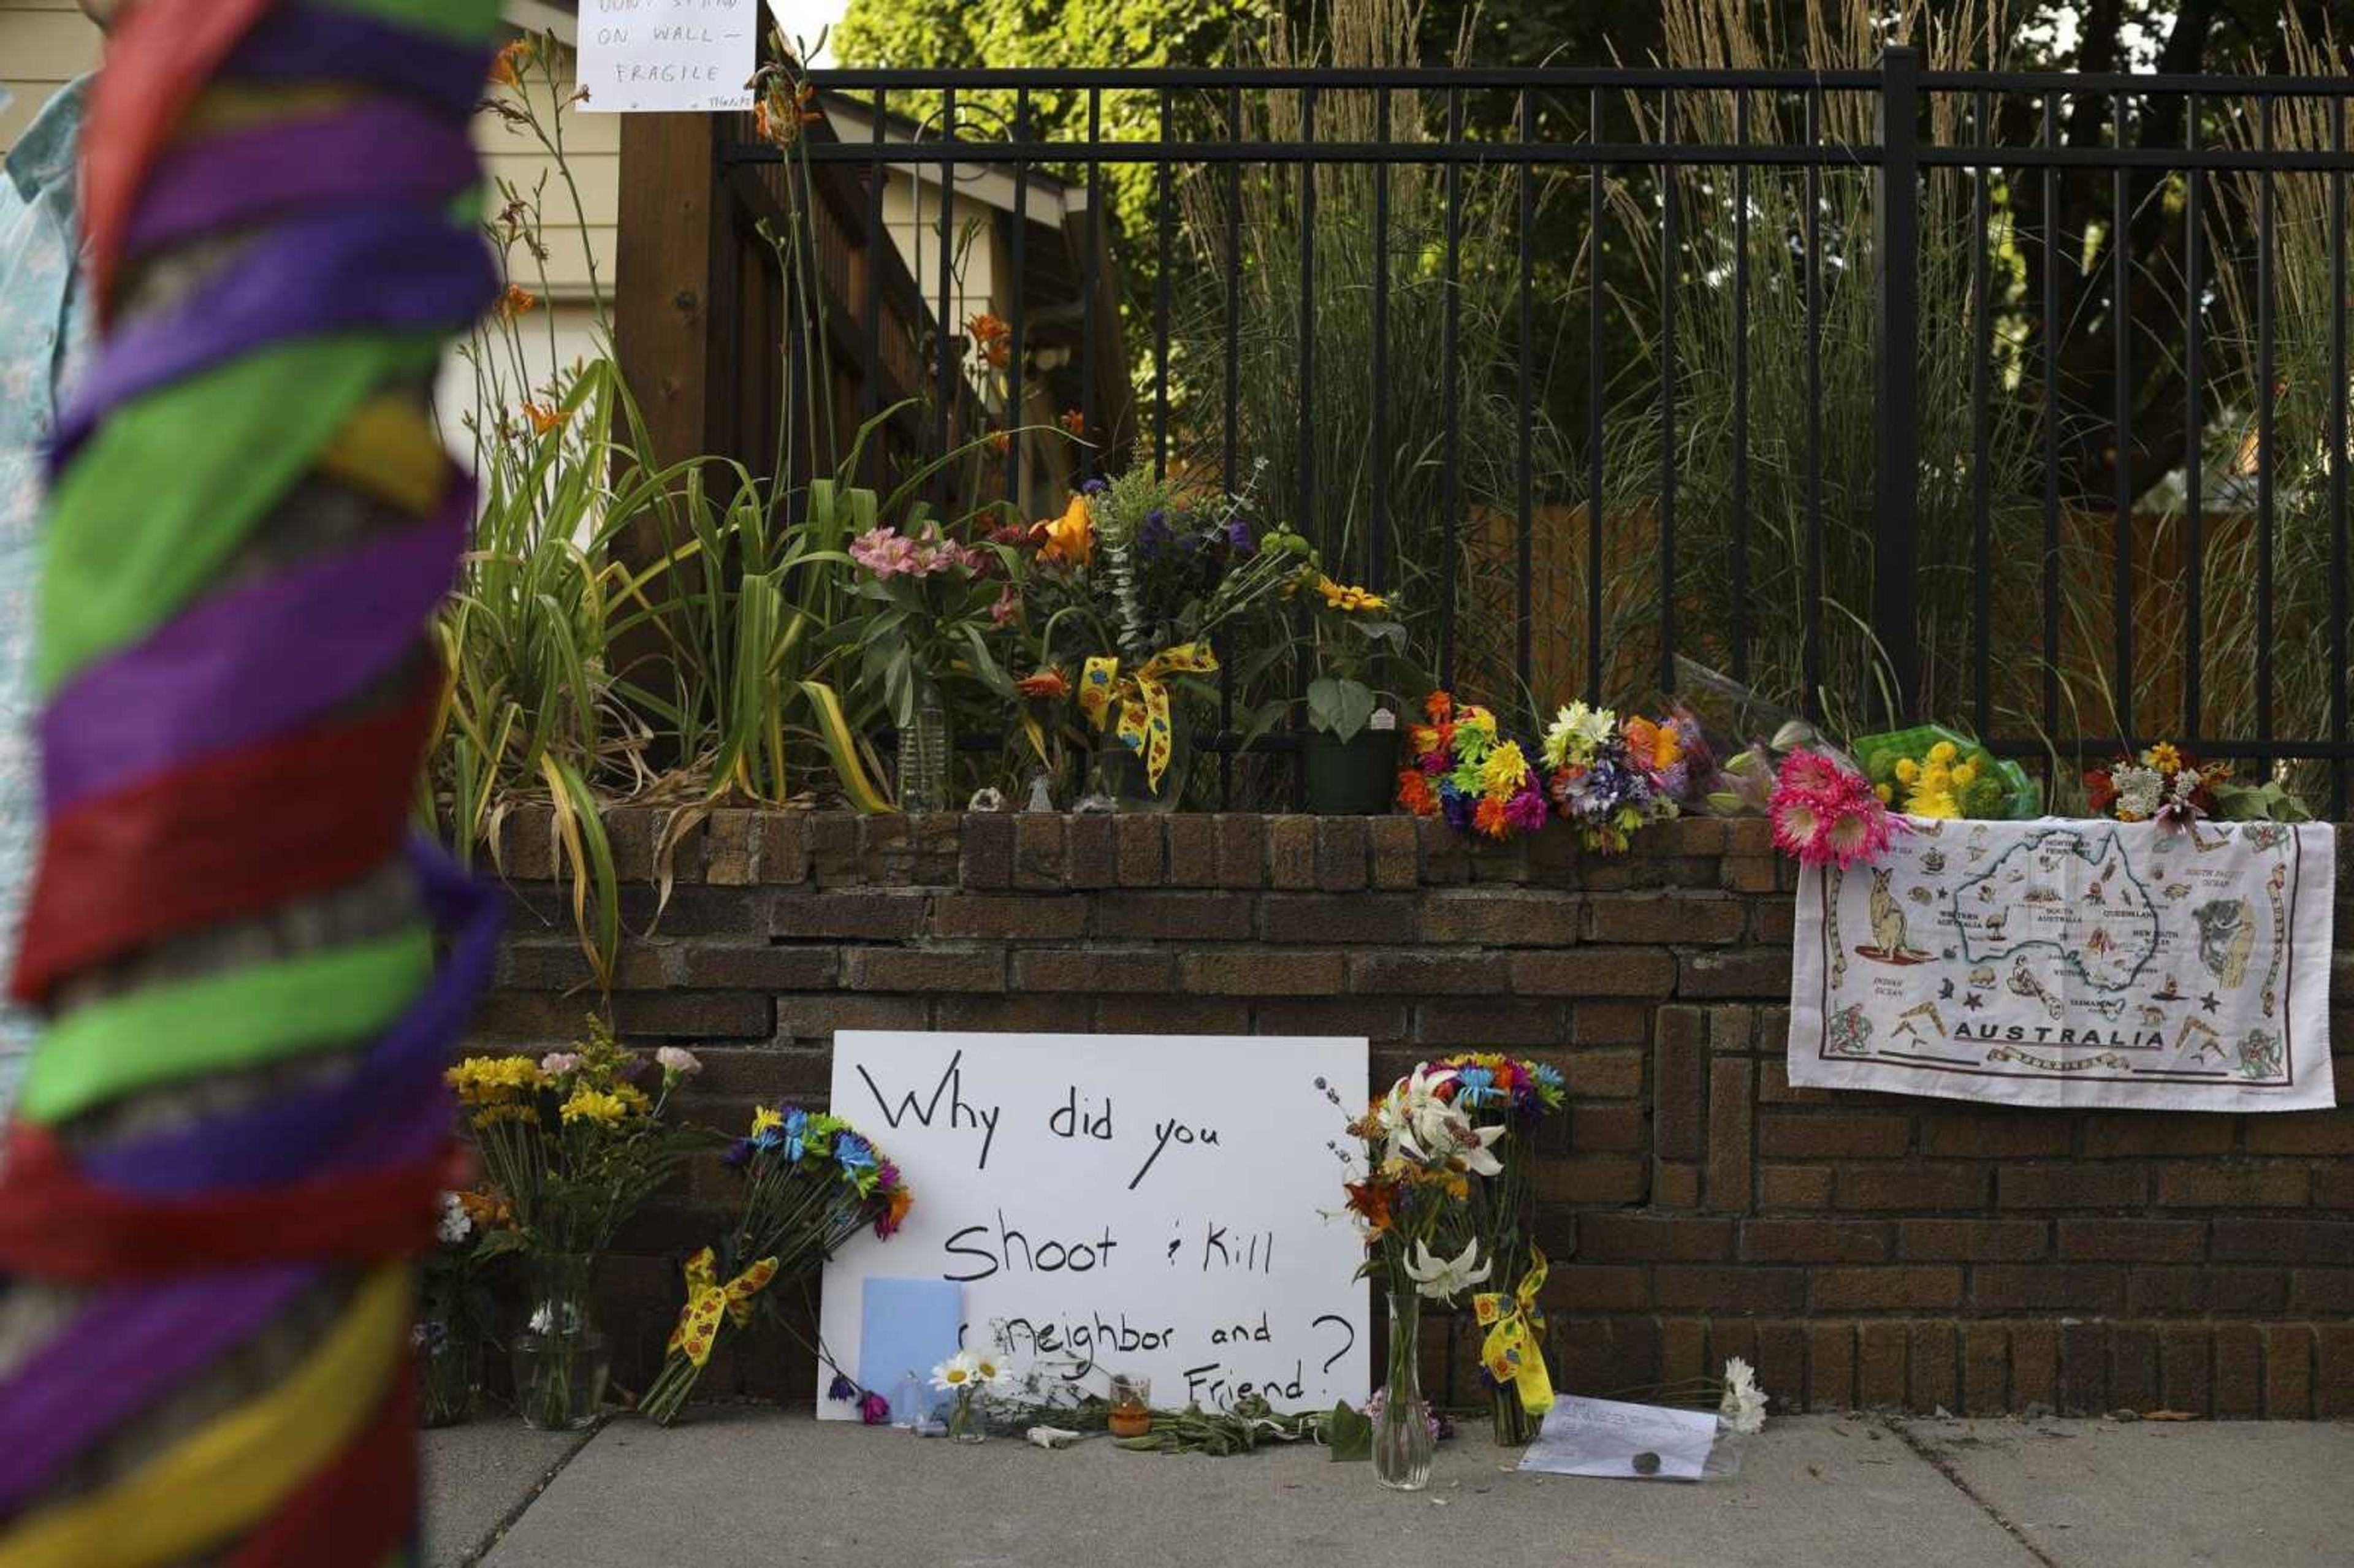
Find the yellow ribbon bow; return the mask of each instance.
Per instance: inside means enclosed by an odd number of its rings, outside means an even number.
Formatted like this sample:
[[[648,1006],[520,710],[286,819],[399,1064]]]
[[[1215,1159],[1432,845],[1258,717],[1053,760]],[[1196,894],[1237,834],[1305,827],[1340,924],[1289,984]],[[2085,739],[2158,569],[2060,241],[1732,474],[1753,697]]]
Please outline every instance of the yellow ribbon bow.
[[[1156,794],[1172,753],[1171,703],[1165,679],[1172,674],[1214,673],[1219,668],[1212,651],[1201,643],[1186,643],[1161,651],[1130,675],[1121,676],[1117,657],[1091,657],[1085,662],[1077,697],[1083,713],[1100,731],[1117,710],[1119,739],[1145,760],[1149,786]]]
[[[666,1346],[667,1353],[684,1351],[695,1367],[705,1366],[712,1351],[723,1314],[740,1328],[749,1320],[752,1298],[769,1284],[778,1271],[779,1260],[772,1256],[754,1262],[724,1286],[716,1281],[715,1251],[707,1245],[688,1260],[684,1268],[688,1298]]]
[[[1524,1411],[1539,1416],[1553,1408],[1554,1394],[1541,1348],[1544,1317],[1534,1302],[1548,1272],[1541,1249],[1532,1249],[1532,1266],[1514,1292],[1479,1293],[1472,1301],[1479,1323],[1489,1330],[1482,1349],[1483,1364],[1500,1385],[1510,1381],[1517,1384]]]

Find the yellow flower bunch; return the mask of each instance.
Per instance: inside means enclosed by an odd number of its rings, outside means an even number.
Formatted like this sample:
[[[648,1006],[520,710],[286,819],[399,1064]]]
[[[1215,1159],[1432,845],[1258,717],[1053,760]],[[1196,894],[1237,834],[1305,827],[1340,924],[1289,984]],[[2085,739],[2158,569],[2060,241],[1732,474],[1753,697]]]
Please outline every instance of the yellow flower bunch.
[[[1340,584],[1328,577],[1322,577],[1315,584],[1316,590],[1323,599],[1328,607],[1347,613],[1384,610],[1390,607],[1385,598],[1361,587]]]
[[[463,1105],[471,1107],[508,1106],[520,1097],[536,1092],[546,1081],[537,1064],[527,1057],[517,1055],[503,1057],[470,1057],[445,1071],[445,1079]]]
[[[1479,767],[1479,779],[1482,794],[1487,795],[1509,795],[1518,790],[1529,770],[1527,760],[1517,742],[1505,741],[1492,748]]]
[[[1935,819],[1952,819],[1961,817],[1963,794],[1980,776],[1977,762],[1961,757],[1953,742],[1939,739],[1920,758],[1900,758],[1893,765],[1894,782],[1904,789],[1902,810],[1912,816]],[[1883,802],[1893,803],[1896,789],[1884,782],[1875,789]]]
[[[599,1091],[585,1085],[575,1090],[560,1107],[561,1118],[567,1125],[584,1120],[609,1126],[618,1123],[630,1112],[631,1107],[619,1092]]]

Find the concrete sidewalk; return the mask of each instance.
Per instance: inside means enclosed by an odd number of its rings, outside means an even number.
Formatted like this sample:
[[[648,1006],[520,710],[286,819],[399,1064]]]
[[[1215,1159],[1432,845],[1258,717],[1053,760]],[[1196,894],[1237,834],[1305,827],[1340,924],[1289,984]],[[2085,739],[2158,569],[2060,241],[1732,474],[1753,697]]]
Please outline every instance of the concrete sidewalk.
[[[2354,1426],[1808,1417],[1777,1420],[1743,1446],[1740,1476],[1691,1485],[1523,1476],[1479,1433],[1443,1446],[1432,1490],[1415,1496],[1381,1491],[1365,1465],[1335,1466],[1311,1448],[1214,1460],[1129,1454],[1099,1440],[1052,1454],[1007,1438],[973,1448],[763,1410],[716,1409],[671,1432],[617,1419],[586,1441],[529,1434],[506,1416],[426,1435],[430,1568],[648,1568],[707,1561],[887,1568],[1218,1564],[1223,1568],[1320,1563],[1612,1564],[1630,1568],[2317,1568],[2347,1563],[2354,1530]]]

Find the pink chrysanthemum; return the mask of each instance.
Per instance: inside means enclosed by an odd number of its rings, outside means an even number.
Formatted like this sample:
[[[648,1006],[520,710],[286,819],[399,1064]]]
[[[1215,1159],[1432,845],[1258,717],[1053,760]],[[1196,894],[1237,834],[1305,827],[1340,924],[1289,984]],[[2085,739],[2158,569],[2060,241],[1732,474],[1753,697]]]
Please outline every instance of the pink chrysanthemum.
[[[1893,817],[1866,779],[1816,753],[1801,750],[1791,753],[1782,764],[1769,808],[1776,845],[1807,865],[1836,864],[1843,870],[1861,861],[1869,862],[1883,853],[1901,824]]]

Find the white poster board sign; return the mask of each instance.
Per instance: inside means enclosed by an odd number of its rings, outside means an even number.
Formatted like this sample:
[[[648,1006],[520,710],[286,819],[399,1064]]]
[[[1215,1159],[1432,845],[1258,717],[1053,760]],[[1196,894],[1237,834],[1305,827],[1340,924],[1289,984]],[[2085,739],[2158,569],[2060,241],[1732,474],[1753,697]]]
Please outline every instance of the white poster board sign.
[[[1353,1228],[1339,1217],[1345,1171],[1327,1143],[1342,1138],[1343,1118],[1319,1083],[1355,1106],[1367,1077],[1365,1039],[1022,1034],[843,1031],[835,1036],[831,1108],[873,1138],[903,1171],[915,1201],[904,1230],[886,1243],[863,1234],[825,1267],[821,1329],[836,1365],[857,1369],[864,1282],[870,1276],[940,1277],[962,1283],[965,1345],[1002,1344],[1013,1376],[1039,1369],[1059,1383],[1101,1395],[1108,1371],[1149,1374],[1155,1406],[1223,1408],[1255,1392],[1283,1411],[1364,1403],[1370,1382],[1369,1286],[1353,1277],[1363,1253]],[[821,1416],[849,1419],[853,1406],[821,1399]]]
[[[578,25],[578,81],[588,92],[581,109],[591,111],[709,111],[749,109],[753,101],[747,85],[756,68],[757,30],[761,22],[758,0],[581,0]]]

